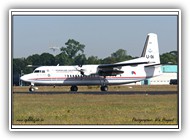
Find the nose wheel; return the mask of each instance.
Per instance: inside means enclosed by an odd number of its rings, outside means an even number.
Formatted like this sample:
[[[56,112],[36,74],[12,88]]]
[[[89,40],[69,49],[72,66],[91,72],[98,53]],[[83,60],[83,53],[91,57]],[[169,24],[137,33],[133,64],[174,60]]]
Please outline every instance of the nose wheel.
[[[33,92],[39,88],[37,87],[36,87],[32,85],[31,85],[29,89],[30,92]]]
[[[30,86],[29,91],[31,92],[35,91],[35,90],[34,86]]]

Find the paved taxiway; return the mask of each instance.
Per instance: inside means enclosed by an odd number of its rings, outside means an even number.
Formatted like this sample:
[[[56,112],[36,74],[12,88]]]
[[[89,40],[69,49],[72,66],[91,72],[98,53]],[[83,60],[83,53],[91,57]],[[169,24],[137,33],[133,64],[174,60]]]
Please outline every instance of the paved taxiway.
[[[34,92],[13,92],[15,95],[15,93],[22,94],[92,94],[96,95],[95,94],[99,95],[103,94],[101,95],[106,94],[125,94],[123,95],[127,94],[125,95],[134,94],[142,94],[157,95],[163,95],[172,94],[176,94],[179,92],[177,91],[106,91],[108,92],[104,91],[106,92],[96,91],[84,91],[72,92],[68,91],[68,92],[63,91],[65,92],[61,91],[57,92],[51,91],[47,92],[49,91],[41,92],[36,91]]]

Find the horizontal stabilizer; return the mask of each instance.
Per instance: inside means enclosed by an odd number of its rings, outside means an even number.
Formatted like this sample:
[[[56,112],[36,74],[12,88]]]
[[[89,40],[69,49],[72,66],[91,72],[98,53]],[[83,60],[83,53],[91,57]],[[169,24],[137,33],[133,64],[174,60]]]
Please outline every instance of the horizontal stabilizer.
[[[162,66],[159,64],[150,64],[152,65],[147,65],[144,67],[148,67],[157,66]]]

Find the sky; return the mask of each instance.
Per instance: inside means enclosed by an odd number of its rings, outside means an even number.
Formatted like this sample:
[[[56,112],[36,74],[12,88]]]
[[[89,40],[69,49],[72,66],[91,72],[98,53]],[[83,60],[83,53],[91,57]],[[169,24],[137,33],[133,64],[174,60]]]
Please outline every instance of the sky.
[[[142,52],[146,38],[148,33],[156,33],[158,36],[159,49],[161,54],[172,51],[177,50],[177,16],[156,15],[150,16],[141,15],[141,16],[126,16],[106,16],[102,15],[96,16],[53,16],[30,16],[28,15],[24,16],[14,15],[13,18],[13,28],[12,32],[13,38],[13,58],[18,58],[27,57],[34,54],[41,54],[45,52],[50,53],[55,55],[60,53],[59,49],[54,52],[49,47],[55,46],[56,47],[65,47],[65,43],[70,39],[76,40],[85,45],[84,53],[88,56],[97,56],[100,58],[104,58],[110,56],[111,54],[119,49],[123,49],[127,51],[127,54],[136,57],[140,56]]]

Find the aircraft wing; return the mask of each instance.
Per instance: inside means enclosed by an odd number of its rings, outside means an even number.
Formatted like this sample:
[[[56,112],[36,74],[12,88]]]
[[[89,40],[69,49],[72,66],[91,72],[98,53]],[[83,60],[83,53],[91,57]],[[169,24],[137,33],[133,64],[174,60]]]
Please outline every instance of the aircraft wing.
[[[140,61],[136,62],[130,61],[132,62],[127,61],[129,62],[125,61],[127,62],[123,62],[112,64],[102,64],[98,66],[98,74],[101,76],[115,76],[123,73],[125,72],[121,70],[121,67],[126,66],[134,66],[142,64],[147,64],[150,62],[146,61]]]
[[[146,61],[144,62],[136,62],[122,63],[108,64],[102,64],[97,67],[101,69],[108,68],[115,68],[125,66],[133,66],[141,64],[146,64],[150,63]]]

